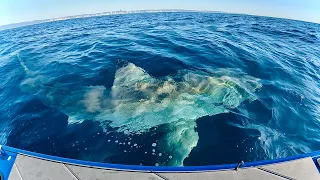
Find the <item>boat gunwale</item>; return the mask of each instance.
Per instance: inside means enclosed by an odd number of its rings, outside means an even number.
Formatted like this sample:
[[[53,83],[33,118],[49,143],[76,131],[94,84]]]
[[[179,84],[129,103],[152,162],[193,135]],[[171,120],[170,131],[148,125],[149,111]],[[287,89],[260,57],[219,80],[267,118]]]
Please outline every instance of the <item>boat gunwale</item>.
[[[82,166],[91,168],[104,169],[115,170],[119,171],[152,172],[197,172],[224,170],[229,170],[236,169],[238,163],[230,164],[215,165],[199,166],[148,166],[130,165],[116,164],[96,162],[66,158],[49,155],[42,154],[10,147],[6,146],[2,146],[2,150],[5,152],[7,151],[13,153],[27,156],[49,161],[78,166]],[[314,152],[292,156],[281,158],[269,160],[265,160],[252,162],[245,162],[240,168],[249,168],[259,166],[275,164],[279,163],[292,161],[304,158],[311,158],[316,161],[315,157],[320,157],[320,151],[314,151]],[[317,165],[319,171],[319,165]]]

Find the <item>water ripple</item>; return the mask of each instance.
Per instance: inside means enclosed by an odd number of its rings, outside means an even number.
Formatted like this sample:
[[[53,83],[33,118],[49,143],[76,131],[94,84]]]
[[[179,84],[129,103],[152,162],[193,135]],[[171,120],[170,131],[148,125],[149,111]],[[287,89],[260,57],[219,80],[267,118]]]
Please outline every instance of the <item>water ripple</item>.
[[[0,31],[0,74],[2,78],[0,85],[0,143],[28,150],[65,157],[113,163],[153,165],[205,165],[269,159],[282,157],[319,150],[320,144],[319,128],[320,122],[320,25],[306,22],[283,19],[218,13],[156,13],[119,15],[74,19],[46,23]]]

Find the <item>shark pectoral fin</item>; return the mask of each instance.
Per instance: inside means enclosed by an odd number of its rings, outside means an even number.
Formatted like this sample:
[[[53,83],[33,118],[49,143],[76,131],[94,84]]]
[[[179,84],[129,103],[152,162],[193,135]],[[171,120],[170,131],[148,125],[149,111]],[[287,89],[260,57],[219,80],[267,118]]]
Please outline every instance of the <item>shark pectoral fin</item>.
[[[167,133],[167,134],[164,138],[160,143],[165,145],[166,147],[166,152],[169,153],[172,158],[170,158],[167,164],[167,165],[174,166],[183,166],[183,161],[187,158],[194,147],[196,147],[198,142],[199,138],[198,134],[195,129],[196,127],[196,122],[194,121],[190,121],[181,123],[178,122],[170,124],[172,131]]]

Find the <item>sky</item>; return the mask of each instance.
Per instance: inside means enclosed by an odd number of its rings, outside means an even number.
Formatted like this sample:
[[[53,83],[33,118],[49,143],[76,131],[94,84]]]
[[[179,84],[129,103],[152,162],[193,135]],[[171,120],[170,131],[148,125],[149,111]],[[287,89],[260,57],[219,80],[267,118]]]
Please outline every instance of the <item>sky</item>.
[[[53,18],[91,13],[95,13],[122,10],[128,10],[161,9],[176,9],[193,10],[216,11],[220,11],[232,13],[240,13],[256,15],[277,17],[300,20],[312,22],[320,23],[320,0],[156,0],[91,0],[0,0],[0,26],[8,24]]]

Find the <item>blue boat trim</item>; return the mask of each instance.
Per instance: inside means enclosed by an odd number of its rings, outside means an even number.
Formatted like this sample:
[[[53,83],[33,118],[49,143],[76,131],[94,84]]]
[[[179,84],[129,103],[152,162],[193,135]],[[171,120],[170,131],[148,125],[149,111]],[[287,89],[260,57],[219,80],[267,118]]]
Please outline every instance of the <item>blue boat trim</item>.
[[[10,173],[16,158],[17,153],[13,152],[4,152],[6,153],[1,153],[0,156],[0,171],[2,174],[4,179],[8,179]],[[0,150],[1,152],[1,148]],[[3,150],[3,147],[2,148]]]
[[[232,164],[215,165],[203,166],[187,166],[183,167],[159,166],[149,166],[127,165],[115,164],[95,162],[86,161],[82,160],[78,160],[48,155],[37,153],[19,149],[6,146],[2,146],[3,150],[8,153],[19,154],[30,156],[51,161],[61,162],[63,163],[77,165],[92,167],[101,168],[113,169],[118,170],[137,171],[158,172],[184,172],[201,171],[224,170],[228,170],[237,168],[238,163]],[[245,162],[240,168],[247,168],[252,167],[272,164],[290,161],[309,157],[313,159],[319,171],[319,167],[316,162],[317,157],[320,157],[320,151],[315,151],[315,152],[304,154],[271,160],[267,160],[252,162]]]
[[[320,158],[320,156],[316,156],[312,158],[313,161],[319,173],[320,173],[320,166],[317,161],[318,158]]]

